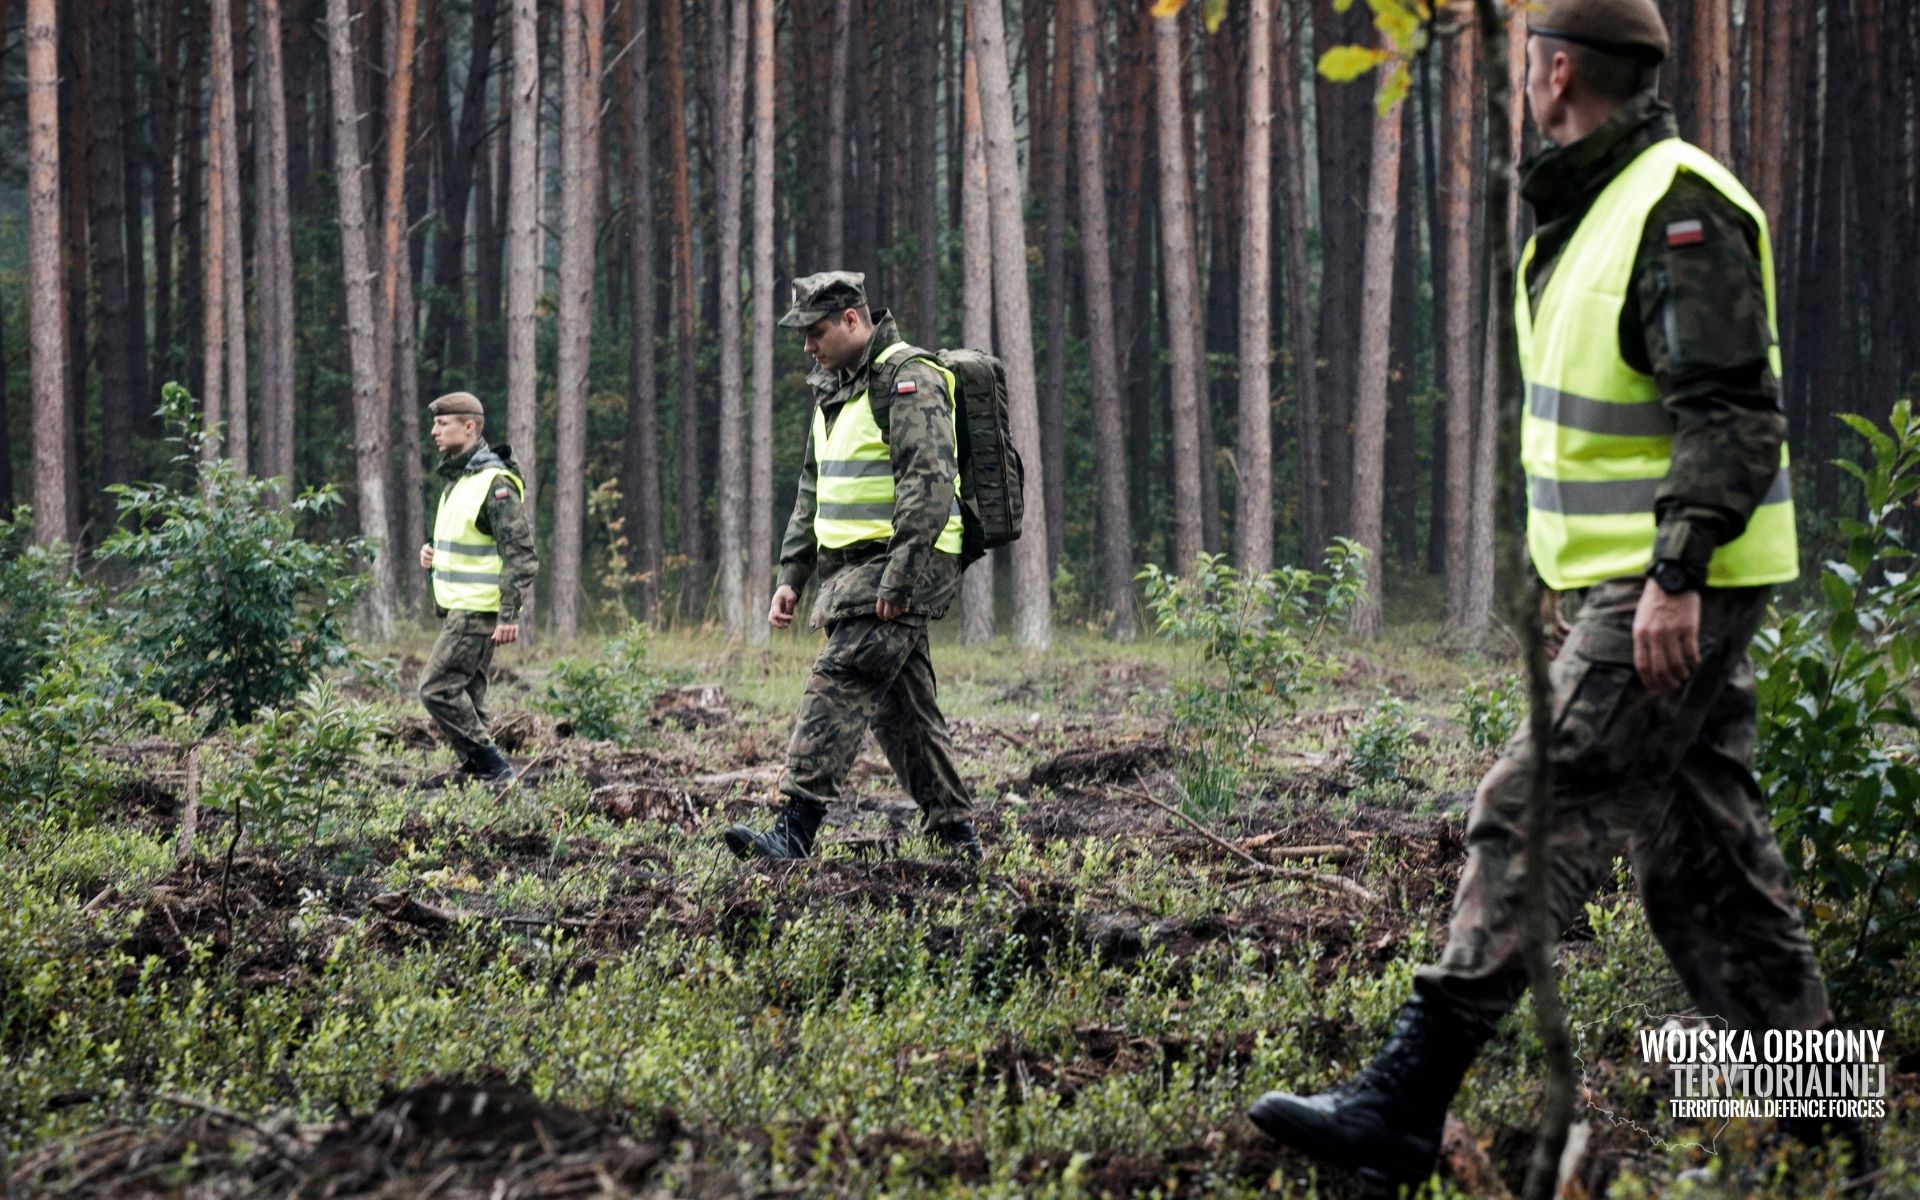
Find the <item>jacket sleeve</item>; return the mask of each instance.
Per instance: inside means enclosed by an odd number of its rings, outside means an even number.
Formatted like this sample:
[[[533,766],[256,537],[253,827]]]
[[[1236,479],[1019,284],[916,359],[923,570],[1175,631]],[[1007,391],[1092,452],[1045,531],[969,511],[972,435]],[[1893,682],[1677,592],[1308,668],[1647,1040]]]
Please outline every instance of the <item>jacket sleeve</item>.
[[[813,528],[816,505],[817,475],[810,420],[795,500],[781,545],[776,586],[790,586],[797,592],[803,589],[814,572],[817,555],[817,544]]]
[[[1768,359],[1774,336],[1769,325],[1755,227],[1749,217],[1708,184],[1683,174],[1649,217],[1635,266],[1634,289],[1640,338],[1623,337],[1623,350],[1635,366],[1632,341],[1643,340],[1646,369],[1654,376],[1675,428],[1669,474],[1656,494],[1656,560],[1676,560],[1702,581],[1715,548],[1738,537],[1778,476],[1787,423],[1778,403],[1778,384]]]
[[[887,433],[895,490],[893,533],[878,597],[899,604],[911,603],[914,580],[919,579],[952,512],[955,499],[954,483],[958,470],[952,411],[944,378],[927,363],[916,361],[904,364],[896,374]]]
[[[517,623],[526,599],[530,594],[539,566],[530,514],[525,506],[520,492],[503,477],[497,477],[484,504],[479,524],[497,543],[503,562],[500,589],[499,620],[503,623]]]

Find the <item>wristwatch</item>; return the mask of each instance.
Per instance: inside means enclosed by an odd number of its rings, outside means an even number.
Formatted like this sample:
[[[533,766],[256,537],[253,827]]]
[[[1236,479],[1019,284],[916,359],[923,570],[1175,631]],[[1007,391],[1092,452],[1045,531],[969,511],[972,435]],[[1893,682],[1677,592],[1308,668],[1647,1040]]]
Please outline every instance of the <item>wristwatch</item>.
[[[1695,574],[1678,561],[1668,559],[1655,561],[1646,574],[1661,590],[1670,595],[1679,595],[1698,590],[1704,583]]]

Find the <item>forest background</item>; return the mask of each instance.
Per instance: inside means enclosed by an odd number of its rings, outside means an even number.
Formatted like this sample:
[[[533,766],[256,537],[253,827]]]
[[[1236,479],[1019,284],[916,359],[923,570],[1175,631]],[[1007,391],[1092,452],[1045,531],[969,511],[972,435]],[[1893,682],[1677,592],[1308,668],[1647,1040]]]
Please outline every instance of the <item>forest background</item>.
[[[1056,620],[1135,635],[1138,567],[1222,551],[1256,572],[1350,536],[1374,552],[1380,589],[1419,598],[1467,642],[1488,630],[1494,606],[1495,416],[1482,207],[1485,123],[1477,35],[1450,5],[1408,75],[1333,84],[1314,69],[1330,47],[1379,44],[1386,24],[1421,14],[1392,0],[1213,2],[1157,19],[1145,4],[846,0],[0,0],[0,499],[33,504],[38,537],[96,546],[116,520],[107,485],[157,476],[170,455],[155,412],[162,382],[184,381],[237,465],[302,486],[340,483],[347,503],[313,520],[384,543],[361,616],[375,637],[429,610],[408,550],[425,536],[435,491],[421,405],[444,390],[475,390],[526,469],[545,564],[537,620],[564,636],[610,599],[639,617],[710,620],[754,640],[808,420],[803,355],[772,328],[794,274],[853,268],[917,343],[989,347],[1008,361],[1017,440],[1028,450],[1028,535],[1001,558],[998,591],[1017,643],[1044,648]],[[1883,413],[1912,376],[1920,313],[1902,294],[1917,270],[1920,21],[1910,0],[1663,0],[1677,55],[1661,75],[1685,135],[1734,167],[1762,203],[1775,235],[1791,432],[1807,554],[1827,558],[1852,485],[1830,462],[1858,451],[1836,413]],[[966,638],[992,635],[995,566],[982,562],[968,576]],[[1538,138],[1516,103],[1515,147],[1531,153]],[[1379,590],[1355,614],[1362,634],[1377,626]],[[1519,96],[1525,38],[1513,37],[1510,73]]]

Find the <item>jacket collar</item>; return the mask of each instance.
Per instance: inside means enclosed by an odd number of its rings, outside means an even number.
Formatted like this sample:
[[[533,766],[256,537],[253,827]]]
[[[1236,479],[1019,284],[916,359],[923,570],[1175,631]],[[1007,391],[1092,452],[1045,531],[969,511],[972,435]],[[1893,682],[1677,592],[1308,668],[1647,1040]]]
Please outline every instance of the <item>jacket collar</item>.
[[[808,383],[830,403],[837,396],[851,396],[857,394],[874,368],[880,353],[900,340],[896,321],[889,310],[881,309],[873,313],[874,328],[863,358],[852,367],[830,371],[817,368],[808,374]]]
[[[445,479],[456,480],[465,475],[483,470],[497,468],[512,469],[510,446],[504,443],[494,448],[482,437],[468,451],[453,457],[443,459],[437,468],[437,473]]]
[[[1678,136],[1672,108],[1648,90],[1626,102],[1588,136],[1565,146],[1549,146],[1522,165],[1522,195],[1533,207],[1537,221],[1543,225],[1575,212],[1582,212],[1614,177],[1653,143]]]

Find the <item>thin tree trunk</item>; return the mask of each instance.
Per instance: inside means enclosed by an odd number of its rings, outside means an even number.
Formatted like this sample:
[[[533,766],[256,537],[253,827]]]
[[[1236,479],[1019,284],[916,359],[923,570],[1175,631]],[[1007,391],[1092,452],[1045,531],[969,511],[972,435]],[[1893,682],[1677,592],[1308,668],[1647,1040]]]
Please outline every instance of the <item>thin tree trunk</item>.
[[[1199,292],[1185,147],[1180,27],[1176,18],[1158,18],[1155,29],[1157,75],[1155,89],[1157,115],[1163,300],[1171,355],[1171,412],[1174,495],[1174,573],[1186,573],[1204,550],[1199,418],[1200,344],[1194,318]]]
[[[718,406],[719,494],[729,499],[718,506],[718,591],[723,625],[730,637],[743,637],[748,623],[745,595],[744,525],[741,501],[746,491],[743,433],[740,267],[742,186],[741,131],[744,110],[746,45],[748,38],[746,0],[711,0],[709,26],[714,134],[712,138],[717,256],[714,270],[718,298],[719,352]]]
[[[1042,185],[1045,214],[1042,248],[1046,346],[1045,381],[1040,393],[1040,429],[1046,496],[1047,523],[1045,531],[1050,573],[1063,560],[1065,545],[1066,491],[1065,418],[1066,367],[1068,358],[1066,225],[1069,177],[1070,73],[1068,69],[1065,23],[1056,11],[1045,121],[1035,121],[1036,173]],[[1038,26],[1036,40],[1027,47],[1030,72],[1046,54],[1045,24]]]
[[[579,634],[585,499],[587,378],[593,320],[593,262],[604,12],[602,0],[564,0],[561,26],[560,237],[557,332],[553,563],[549,627],[560,637],[571,638]]]
[[[1693,113],[1697,127],[1694,141],[1723,163],[1732,162],[1731,99],[1731,36],[1729,0],[1692,0],[1688,35],[1684,43],[1691,51],[1685,77],[1693,93]]]
[[[704,542],[702,534],[704,493],[698,417],[701,407],[697,375],[697,283],[693,253],[690,166],[686,123],[682,20],[679,3],[663,3],[660,7],[669,162],[668,171],[673,230],[675,345],[674,361],[677,387],[678,497],[681,554],[685,564],[680,584],[680,611],[691,614],[697,606],[703,574]]]
[[[1352,628],[1357,637],[1374,638],[1380,631],[1385,562],[1382,528],[1384,453],[1394,265],[1394,239],[1398,205],[1402,116],[1398,106],[1374,121],[1362,269],[1362,314],[1355,396],[1351,536],[1370,552],[1369,583],[1353,611]],[[1381,71],[1380,94],[1384,95],[1389,73]]]
[[[1277,122],[1279,127],[1281,183],[1286,219],[1280,224],[1285,258],[1290,376],[1295,395],[1295,440],[1300,458],[1301,496],[1300,532],[1302,557],[1310,559],[1325,545],[1326,527],[1321,501],[1320,413],[1314,339],[1313,286],[1308,242],[1311,225],[1298,71],[1299,41],[1291,30],[1276,57]]]
[[[61,64],[60,161],[67,165],[63,175],[63,226],[67,240],[63,248],[63,285],[66,289],[67,357],[64,429],[66,462],[70,463],[66,522],[77,538],[84,535],[87,513],[83,498],[91,496],[91,462],[84,447],[87,428],[85,373],[91,354],[88,333],[89,314],[87,273],[89,249],[87,243],[89,198],[85,156],[91,137],[93,103],[85,84],[90,43],[85,25],[71,20],[61,27]]]
[[[912,287],[908,290],[915,312],[914,341],[927,347],[939,344],[942,339],[939,305],[939,265],[938,246],[940,211],[938,156],[939,130],[938,96],[940,60],[931,28],[920,32],[903,23],[903,34],[908,38],[910,75],[916,82],[909,87],[911,192],[907,199],[909,223],[914,238],[915,253]]]
[[[130,389],[125,406],[128,415],[127,438],[130,445],[140,427],[140,413],[155,406],[148,368],[147,319],[149,308],[146,273],[146,242],[143,168],[147,154],[144,137],[138,135],[138,114],[144,110],[139,92],[140,77],[135,64],[138,12],[130,10],[124,19],[115,23],[116,56],[119,78],[119,91],[126,115],[121,134],[124,238],[130,318],[127,329]]]
[[[1073,0],[1066,23],[1072,78],[1072,124],[1077,156],[1078,220],[1086,305],[1096,463],[1097,527],[1102,591],[1110,613],[1107,634],[1118,641],[1132,641],[1138,636],[1138,617],[1133,578],[1132,535],[1127,488],[1123,399],[1114,321],[1114,286],[1111,267],[1102,120],[1095,39],[1098,29],[1093,0]],[[1066,62],[1055,69],[1070,69]]]
[[[1471,113],[1477,89],[1473,27],[1469,24],[1444,48],[1443,111],[1451,116],[1442,122],[1440,160],[1444,269],[1450,300],[1444,307],[1445,420],[1447,433],[1444,468],[1449,487],[1445,495],[1445,626],[1449,634],[1476,643],[1485,627],[1469,625],[1471,502],[1474,489],[1472,467],[1476,413],[1480,406],[1476,372],[1478,354],[1472,340],[1475,315],[1471,282],[1475,270],[1471,224],[1474,191],[1473,134],[1460,115]]]
[[[354,405],[354,451],[358,490],[357,505],[362,535],[383,540],[389,531],[386,437],[389,425],[375,347],[374,301],[367,235],[363,178],[366,168],[356,128],[359,110],[354,83],[353,36],[347,0],[327,0],[330,79],[333,104],[335,166]],[[364,604],[363,621],[368,635],[381,640],[393,635],[398,607],[398,569],[405,547],[378,546],[373,563],[373,585]]]
[[[29,307],[31,367],[34,535],[39,543],[70,542],[75,532],[69,521],[67,498],[74,464],[67,456],[67,324],[61,262],[64,242],[60,198],[59,107],[59,60],[55,0],[26,0],[25,35],[27,49],[29,257],[32,301]]]
[[[748,469],[748,577],[746,627],[749,644],[766,646],[771,632],[764,619],[754,620],[755,610],[772,582],[772,402],[775,306],[779,303],[774,262],[775,76],[776,32],[773,0],[752,0],[754,105],[752,124],[752,278],[753,296]],[[932,86],[924,88],[931,104]]]
[[[536,0],[511,0],[510,30],[511,50],[507,232],[507,432],[524,485],[526,511],[537,513],[539,481],[536,436],[536,304],[539,296],[542,247],[540,184],[537,133],[541,93]]]
[[[650,88],[651,18],[647,4],[629,1],[621,6],[622,36],[628,47],[627,77],[622,114],[631,244],[629,263],[634,298],[630,331],[628,412],[622,454],[623,527],[632,548],[640,614],[648,622],[657,619],[663,546],[661,529],[658,427],[658,383],[654,341],[657,322],[652,129]]]
[[[285,480],[288,496],[293,492],[294,352],[293,266],[289,196],[287,115],[281,40],[280,0],[260,0],[254,24],[254,52],[258,71],[254,126],[256,221],[255,276],[259,310],[260,372],[260,474]]]
[[[1025,492],[1024,536],[1013,546],[1013,636],[1016,643],[1038,653],[1052,642],[1052,612],[1045,532],[1047,525],[1045,480],[1040,477],[1040,444],[1030,298],[1011,89],[1002,14],[997,0],[968,0],[973,19],[972,42],[978,65],[992,231],[995,299],[1003,341],[998,347],[1007,369],[1012,433],[1016,445],[1024,447],[1028,473]]]
[[[1239,257],[1240,296],[1239,397],[1236,457],[1239,473],[1234,541],[1241,570],[1248,574],[1265,574],[1273,563],[1271,474],[1270,329],[1271,244],[1268,170],[1271,162],[1273,0],[1253,0],[1249,3],[1244,133],[1245,207]]]
[[[232,136],[231,108],[222,106],[218,85],[212,87],[205,130],[201,248],[202,407],[207,436],[201,454],[205,461],[218,456],[231,435],[227,429],[224,266],[225,238],[225,190],[222,174],[226,157],[221,143]],[[215,17],[207,36],[210,50],[211,75],[218,76],[230,50],[223,51]],[[224,0],[209,0],[209,13],[221,9]]]
[[[471,196],[477,209],[484,204],[485,187],[474,189],[475,170],[487,132],[486,93],[495,42],[498,0],[475,0],[472,11],[469,63],[456,130],[442,128],[440,140],[444,148],[441,159],[442,222],[435,253],[433,303],[427,319],[425,352],[436,363],[438,387],[445,388],[448,368],[467,359],[462,269],[467,249],[468,206]],[[477,323],[484,324],[488,318],[483,307]],[[483,223],[475,217],[476,234]]]
[[[87,81],[95,113],[87,154],[89,239],[91,243],[96,322],[100,331],[98,356],[100,389],[103,482],[110,484],[126,483],[131,479],[131,460],[134,353],[127,273],[125,154],[122,147],[123,114],[129,107],[119,95],[118,26],[124,19],[111,1],[93,4],[94,28],[106,36],[92,38]]]
[[[213,84],[216,121],[224,126],[218,143],[221,160],[217,176],[222,190],[222,222],[217,227],[224,249],[218,260],[223,273],[222,292],[226,362],[223,394],[227,426],[226,453],[239,471],[247,474],[251,463],[243,247],[239,155],[240,131],[235,94],[234,33],[231,9],[236,0],[212,0]]]
[[[155,138],[154,227],[154,334],[152,375],[166,381],[178,377],[180,366],[174,353],[175,265],[174,249],[180,218],[177,176],[180,18],[185,0],[159,0],[158,73],[153,105]],[[135,415],[143,425],[149,424],[143,412]]]
[[[993,346],[993,274],[990,205],[977,62],[973,47],[971,11],[967,14],[962,73],[962,158],[964,166],[961,191],[963,248],[963,308],[961,340],[967,346],[991,350]],[[994,555],[989,552],[966,569],[962,582],[963,623],[962,644],[974,647],[992,640],[995,622]]]

